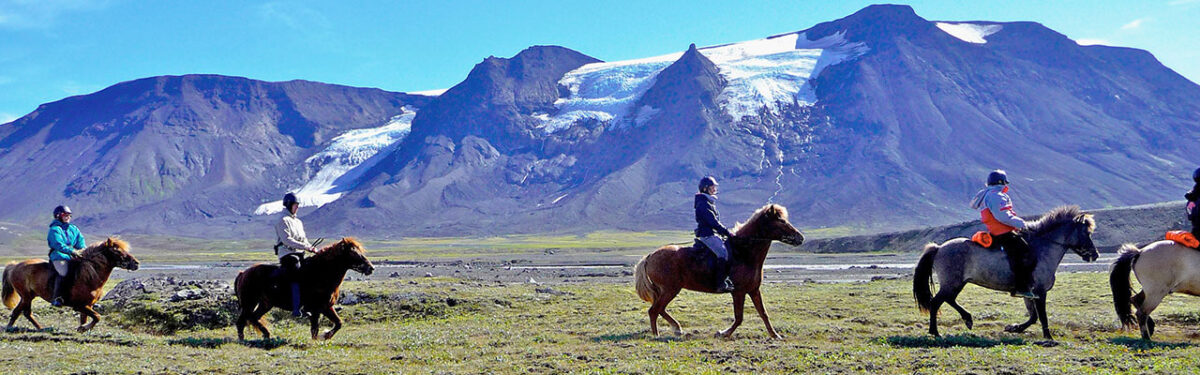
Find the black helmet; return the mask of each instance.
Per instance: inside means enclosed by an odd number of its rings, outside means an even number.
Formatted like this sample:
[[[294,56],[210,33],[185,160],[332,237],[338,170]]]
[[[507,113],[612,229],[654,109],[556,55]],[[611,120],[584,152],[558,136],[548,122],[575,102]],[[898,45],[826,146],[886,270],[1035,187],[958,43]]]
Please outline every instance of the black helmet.
[[[987,179],[987,186],[1000,185],[1008,185],[1009,183],[1006,172],[1002,170],[995,170],[990,172]]]
[[[283,201],[283,205],[285,209],[289,209],[292,204],[297,203],[298,203],[298,200],[295,194],[289,192],[284,196]]]
[[[699,181],[698,189],[702,192],[708,187],[713,186],[717,186],[718,184],[715,178],[711,176],[705,176]]]
[[[53,215],[56,219],[57,218],[62,214],[66,213],[67,214],[72,214],[72,213],[71,209],[67,206],[63,205],[61,205],[54,208]]]
[[[1193,179],[1196,183],[1200,183],[1200,168],[1197,168],[1193,173]]]

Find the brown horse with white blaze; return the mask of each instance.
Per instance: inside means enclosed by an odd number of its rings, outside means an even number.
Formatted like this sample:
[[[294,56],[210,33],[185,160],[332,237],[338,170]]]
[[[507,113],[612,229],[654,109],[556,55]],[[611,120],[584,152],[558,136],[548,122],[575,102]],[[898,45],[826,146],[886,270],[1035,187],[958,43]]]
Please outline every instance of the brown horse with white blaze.
[[[82,333],[91,330],[100,320],[100,316],[92,307],[102,296],[102,289],[114,269],[118,267],[133,271],[138,269],[140,263],[129,252],[128,242],[111,237],[101,243],[93,245],[79,252],[73,261],[78,263],[72,267],[76,273],[74,281],[64,297],[63,305],[73,309],[80,314],[80,326],[76,329]],[[32,302],[39,297],[47,301],[53,298],[53,280],[56,274],[49,262],[37,259],[9,262],[3,272],[3,286],[0,290],[0,297],[6,307],[13,309],[7,328],[11,329],[20,315],[24,315],[39,331],[43,327],[32,317],[31,310]]]
[[[747,222],[734,228],[734,237],[728,244],[731,255],[730,276],[736,286],[732,294],[735,320],[732,325],[718,334],[728,338],[742,322],[745,298],[749,295],[771,338],[780,338],[771,325],[764,307],[760,290],[763,264],[773,241],[780,241],[793,246],[800,246],[804,240],[803,234],[788,222],[788,213],[782,205],[769,204],[756,211]],[[709,268],[706,257],[713,256],[709,250],[690,247],[665,246],[643,258],[635,267],[636,290],[640,298],[653,304],[648,310],[652,334],[657,335],[657,318],[661,315],[673,328],[676,334],[683,334],[680,325],[664,309],[684,289],[716,294],[715,288],[717,275]]]
[[[331,339],[342,326],[342,321],[333,308],[339,294],[340,285],[349,269],[369,276],[375,268],[366,257],[365,251],[360,243],[352,237],[344,239],[321,250],[316,254],[304,260],[300,270],[301,304],[310,313],[311,336],[314,340],[318,339],[319,319],[323,315],[333,323],[333,327],[322,336],[326,340]],[[285,288],[271,288],[275,281],[272,276],[280,266],[272,264],[257,264],[239,273],[235,281],[235,291],[239,301],[241,312],[236,324],[239,340],[244,340],[244,329],[248,323],[260,331],[265,339],[270,339],[270,332],[261,318],[274,307],[288,306],[290,299],[290,291]]]

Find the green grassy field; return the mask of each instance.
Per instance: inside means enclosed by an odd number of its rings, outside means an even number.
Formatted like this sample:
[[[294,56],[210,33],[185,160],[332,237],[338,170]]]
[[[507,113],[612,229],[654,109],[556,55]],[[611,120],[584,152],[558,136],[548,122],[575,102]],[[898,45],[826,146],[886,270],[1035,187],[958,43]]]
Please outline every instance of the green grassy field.
[[[1023,320],[1024,308],[1019,299],[969,286],[959,301],[976,315],[975,331],[966,331],[955,312],[943,310],[941,330],[946,339],[927,338],[925,320],[913,307],[909,280],[886,280],[855,284],[766,284],[763,290],[774,325],[785,338],[770,341],[752,308],[732,340],[711,337],[732,320],[728,297],[685,292],[668,310],[682,323],[689,335],[649,337],[646,307],[627,285],[586,283],[554,286],[489,284],[445,278],[348,282],[344,291],[380,299],[342,308],[347,327],[331,341],[309,341],[307,328],[277,312],[270,320],[279,340],[238,343],[233,327],[179,331],[172,335],[155,335],[112,314],[95,331],[80,335],[70,330],[76,319],[39,302],[34,308],[43,323],[56,328],[40,332],[22,330],[0,334],[0,366],[6,374],[41,373],[534,373],[790,373],[1191,373],[1200,369],[1200,350],[1194,345],[1200,320],[1191,297],[1173,296],[1157,311],[1158,331],[1154,344],[1135,339],[1136,333],[1117,330],[1104,273],[1063,274],[1049,301],[1052,328],[1059,345],[1043,347],[1036,325],[1026,334],[1003,334],[1003,325]]]

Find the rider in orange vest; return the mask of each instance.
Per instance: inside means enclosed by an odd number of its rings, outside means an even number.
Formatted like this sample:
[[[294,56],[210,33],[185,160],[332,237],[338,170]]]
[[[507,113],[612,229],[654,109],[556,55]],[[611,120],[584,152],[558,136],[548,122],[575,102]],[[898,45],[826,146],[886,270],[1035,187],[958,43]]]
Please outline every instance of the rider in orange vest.
[[[1034,299],[1038,297],[1032,292],[1032,274],[1036,266],[1036,256],[1026,241],[1018,232],[1026,227],[1025,221],[1015,214],[1011,200],[1008,194],[1009,184],[1006,173],[1002,170],[995,170],[989,174],[986,188],[977,193],[972,202],[972,208],[980,210],[982,219],[993,239],[993,244],[1000,246],[1007,254],[1007,259],[1015,278],[1014,282],[1015,286],[1011,295]]]

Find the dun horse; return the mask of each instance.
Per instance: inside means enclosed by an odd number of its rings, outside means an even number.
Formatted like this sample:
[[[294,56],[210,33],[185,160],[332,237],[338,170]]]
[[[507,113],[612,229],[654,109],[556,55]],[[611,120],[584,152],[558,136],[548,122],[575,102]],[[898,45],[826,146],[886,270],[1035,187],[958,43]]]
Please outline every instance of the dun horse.
[[[735,239],[729,244],[732,264],[730,274],[736,288],[732,293],[735,320],[731,326],[718,334],[729,338],[742,322],[745,297],[749,294],[759,315],[763,321],[771,338],[780,338],[771,325],[764,307],[760,290],[762,278],[762,267],[772,242],[781,241],[793,246],[800,246],[804,240],[803,234],[788,222],[786,208],[772,204],[757,210],[747,222],[734,229]],[[705,257],[713,256],[709,250],[689,247],[665,246],[643,258],[635,267],[636,289],[641,299],[653,303],[648,311],[652,333],[657,336],[657,319],[660,314],[673,328],[676,334],[682,334],[682,328],[665,310],[666,306],[684,289],[715,294],[715,276],[708,267]]]
[[[970,313],[956,302],[956,298],[966,284],[971,283],[990,289],[1001,291],[1014,291],[1013,275],[1003,251],[986,249],[965,238],[955,238],[940,245],[928,244],[917,264],[913,283],[913,293],[921,311],[930,313],[929,334],[938,336],[937,315],[940,305],[945,302],[959,312],[967,328],[973,328],[973,319]],[[1095,225],[1092,215],[1083,212],[1076,206],[1063,206],[1051,210],[1035,222],[1030,223],[1022,235],[1028,242],[1037,259],[1037,264],[1033,274],[1033,293],[1039,297],[1035,300],[1025,299],[1029,319],[1023,323],[1010,325],[1004,329],[1008,332],[1022,332],[1039,319],[1046,339],[1052,339],[1047,323],[1046,306],[1046,295],[1055,284],[1055,273],[1067,249],[1074,251],[1085,261],[1093,261],[1099,257],[1091,238]],[[932,295],[933,273],[936,273],[940,288],[936,295]]]
[[[1118,258],[1113,265],[1110,277],[1110,286],[1112,291],[1116,313],[1124,327],[1128,328],[1134,325],[1134,316],[1131,311],[1131,304],[1137,308],[1136,320],[1144,340],[1149,340],[1154,332],[1154,320],[1149,316],[1167,295],[1177,293],[1200,296],[1200,251],[1182,246],[1172,241],[1157,241],[1139,249],[1133,245],[1124,245]],[[1142,286],[1142,291],[1133,296],[1130,281],[1131,271]]]
[[[107,240],[82,250],[73,262],[78,262],[72,268],[76,273],[74,280],[64,298],[64,306],[70,307],[80,313],[80,326],[76,329],[80,332],[85,332],[93,328],[100,320],[99,314],[92,309],[93,304],[100,299],[103,287],[115,266],[133,271],[138,269],[140,263],[128,252],[129,246],[127,242],[112,237]],[[13,310],[7,327],[11,329],[22,313],[38,330],[43,328],[31,315],[32,302],[39,297],[48,301],[53,297],[53,280],[55,272],[46,260],[31,259],[19,262],[14,261],[7,264],[3,273],[3,286],[0,294],[5,306]]]
[[[301,268],[299,279],[302,291],[301,304],[310,314],[311,335],[314,340],[318,338],[319,320],[322,314],[333,323],[333,327],[322,336],[325,340],[331,339],[342,326],[342,321],[333,308],[339,293],[339,289],[347,271],[354,270],[365,275],[370,275],[375,269],[365,255],[364,250],[358,241],[352,238],[343,238],[342,240],[323,249],[317,254],[305,260]],[[284,288],[271,288],[275,281],[271,275],[280,267],[277,265],[257,264],[239,273],[235,281],[235,291],[238,297],[241,312],[236,324],[239,340],[244,340],[244,329],[248,322],[260,331],[265,339],[270,339],[270,333],[261,318],[275,306],[289,306],[290,292]]]

